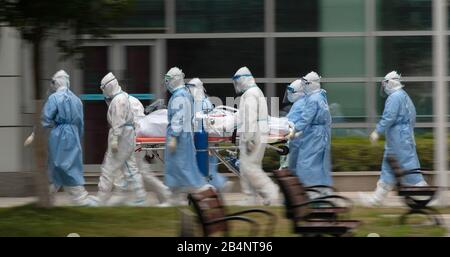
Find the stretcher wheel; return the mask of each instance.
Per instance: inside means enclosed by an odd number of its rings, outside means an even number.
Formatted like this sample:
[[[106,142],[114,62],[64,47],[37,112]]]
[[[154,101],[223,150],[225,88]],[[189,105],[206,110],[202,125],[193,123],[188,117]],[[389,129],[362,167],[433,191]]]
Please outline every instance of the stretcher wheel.
[[[277,152],[280,154],[278,155],[285,155],[289,154],[289,147],[287,146],[281,146],[277,147],[282,151]]]

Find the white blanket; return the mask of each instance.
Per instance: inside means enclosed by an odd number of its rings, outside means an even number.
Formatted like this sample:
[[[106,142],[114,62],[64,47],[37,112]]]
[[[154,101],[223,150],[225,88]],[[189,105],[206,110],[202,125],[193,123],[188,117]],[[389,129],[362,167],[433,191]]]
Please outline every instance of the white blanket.
[[[236,127],[238,114],[237,110],[233,108],[224,106],[215,107],[213,111],[209,112],[203,123],[210,136],[219,137],[228,137],[232,136],[233,132]],[[160,109],[149,114],[137,122],[136,131],[137,137],[166,137],[166,129],[168,124],[167,115],[167,109]],[[288,121],[286,117],[273,117],[269,116],[269,121],[270,135],[277,136],[283,136],[288,134],[289,130]]]
[[[166,137],[166,131],[168,124],[167,113],[167,109],[161,109],[153,112],[147,115],[138,121],[137,120],[136,133],[137,137]]]

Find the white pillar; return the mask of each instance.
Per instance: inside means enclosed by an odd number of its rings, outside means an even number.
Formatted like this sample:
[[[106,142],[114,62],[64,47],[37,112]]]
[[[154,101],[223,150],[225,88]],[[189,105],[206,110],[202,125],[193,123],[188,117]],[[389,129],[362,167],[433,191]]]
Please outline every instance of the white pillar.
[[[437,175],[435,179],[435,184],[446,189],[442,189],[438,199],[440,205],[447,206],[449,202],[445,193],[448,185],[447,170],[447,129],[446,125],[447,121],[447,84],[446,80],[447,66],[447,19],[447,7],[446,0],[433,0],[433,73],[435,79],[434,88],[434,156],[435,170],[437,171]]]
[[[264,38],[265,42],[264,46],[265,48],[265,76],[268,80],[266,84],[265,91],[265,96],[267,97],[270,110],[270,115],[274,116],[278,116],[278,101],[271,101],[271,98],[276,96],[276,91],[275,84],[272,79],[276,76],[275,72],[276,60],[275,48],[276,50],[275,41],[275,37],[271,36]],[[265,0],[264,7],[265,13],[264,18],[265,16],[265,32],[275,32],[275,0]]]
[[[118,78],[119,82],[124,79],[125,63],[125,52],[124,45],[121,44],[117,42],[113,42],[109,48],[108,49],[108,69]],[[126,91],[126,88],[123,89]]]
[[[176,31],[176,0],[165,0],[165,21],[166,33],[175,33]]]
[[[154,99],[160,99],[165,97],[165,90],[163,87],[163,82],[164,74],[167,68],[166,61],[166,39],[157,39],[154,46],[152,48],[152,70],[151,75],[152,73],[151,80],[151,92],[154,96]]]
[[[365,55],[366,77],[366,106],[365,104],[367,119],[367,127],[369,130],[372,129],[372,125],[377,121],[376,116],[376,96],[377,92],[376,87],[377,83],[373,80],[376,75],[376,71],[375,67],[376,63],[376,47],[374,34],[376,21],[375,8],[375,0],[365,0],[365,18],[366,24],[365,47]]]

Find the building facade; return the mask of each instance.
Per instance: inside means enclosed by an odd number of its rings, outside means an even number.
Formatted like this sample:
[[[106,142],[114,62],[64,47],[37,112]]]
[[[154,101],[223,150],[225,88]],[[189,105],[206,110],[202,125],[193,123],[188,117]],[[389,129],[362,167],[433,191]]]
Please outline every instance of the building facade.
[[[448,94],[436,104],[437,89],[448,83],[447,55],[448,17],[444,16],[445,24],[443,31],[437,31],[436,6],[446,1],[434,0],[322,0],[301,1],[294,0],[136,0],[135,11],[114,29],[114,34],[108,39],[85,38],[83,51],[77,58],[61,62],[50,41],[45,48],[44,78],[48,80],[53,72],[60,68],[66,68],[71,76],[72,89],[84,99],[86,126],[85,124],[84,154],[86,167],[96,167],[102,160],[106,144],[106,105],[100,96],[99,81],[109,70],[116,74],[125,90],[138,96],[146,104],[151,98],[165,98],[165,90],[162,85],[163,74],[169,67],[178,66],[183,70],[187,78],[200,77],[204,82],[208,94],[222,98],[235,96],[230,78],[239,67],[248,66],[267,97],[279,97],[279,101],[271,100],[271,111],[274,116],[282,103],[287,84],[313,70],[322,75],[323,87],[327,90],[333,118],[333,133],[337,136],[349,135],[366,136],[373,127],[383,108],[384,99],[379,93],[381,78],[393,69],[402,74],[406,87],[417,108],[417,134],[437,132],[437,114],[444,114],[445,122],[441,121],[441,132],[448,129]],[[29,47],[19,40],[13,29],[2,28],[0,49],[1,123],[0,134],[1,142],[0,149],[1,171],[22,171],[31,168],[21,159],[29,154],[22,147],[23,139],[29,131],[30,112],[33,113]],[[445,75],[438,73],[439,61],[445,62]],[[439,38],[446,46],[437,52]],[[436,106],[447,106],[438,113]]]

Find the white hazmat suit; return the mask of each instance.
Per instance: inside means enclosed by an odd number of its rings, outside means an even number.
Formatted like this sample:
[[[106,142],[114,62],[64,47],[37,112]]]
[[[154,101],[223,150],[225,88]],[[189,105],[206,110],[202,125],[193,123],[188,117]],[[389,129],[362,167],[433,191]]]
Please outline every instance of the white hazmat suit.
[[[159,201],[161,205],[168,205],[170,198],[171,194],[168,187],[163,184],[155,175],[152,170],[151,165],[145,160],[146,152],[144,151],[134,152],[135,157],[138,168],[145,182],[149,185],[151,189],[156,194]],[[144,108],[141,102],[136,98],[132,96],[129,96],[130,105],[134,116],[134,120],[136,131],[139,131],[139,121],[145,117]],[[123,174],[125,174],[126,170],[123,170],[120,174],[115,185],[119,187],[122,192],[128,190],[128,184]]]
[[[114,179],[122,172],[128,184],[134,192],[136,198],[134,203],[141,204],[145,202],[146,198],[146,192],[143,183],[143,179],[137,168],[135,157],[133,153],[135,148],[135,136],[134,119],[128,94],[122,91],[116,78],[112,73],[108,73],[101,81],[101,88],[109,107],[107,113],[107,119],[110,126],[108,137],[108,146],[101,169],[101,175],[98,187],[99,187],[98,198],[100,204],[105,204],[111,195]]]
[[[242,94],[239,105],[238,132],[240,142],[239,147],[240,153],[239,157],[241,178],[241,186],[245,194],[250,195],[253,188],[263,199],[265,204],[273,203],[278,197],[278,188],[261,167],[269,132],[267,102],[262,91],[256,84],[255,80],[250,71],[247,67],[241,67],[235,74],[232,79],[237,94]]]

